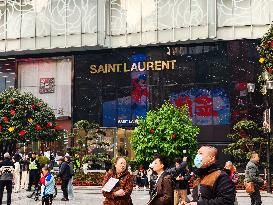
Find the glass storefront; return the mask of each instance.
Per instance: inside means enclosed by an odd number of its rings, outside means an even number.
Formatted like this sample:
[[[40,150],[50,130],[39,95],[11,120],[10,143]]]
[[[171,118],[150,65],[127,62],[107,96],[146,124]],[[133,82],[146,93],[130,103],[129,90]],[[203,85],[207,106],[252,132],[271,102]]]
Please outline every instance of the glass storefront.
[[[233,41],[184,45],[118,49],[97,51],[75,55],[74,81],[73,118],[74,122],[84,119],[97,122],[104,127],[115,127],[129,129],[133,129],[137,116],[145,117],[147,111],[161,105],[165,100],[169,100],[178,107],[187,104],[190,110],[190,115],[194,123],[202,129],[198,139],[202,143],[228,143],[226,136],[230,131],[232,124],[249,115],[249,99],[246,86],[248,82],[255,82],[260,70],[256,48],[258,41],[254,40],[242,40],[240,41]]]

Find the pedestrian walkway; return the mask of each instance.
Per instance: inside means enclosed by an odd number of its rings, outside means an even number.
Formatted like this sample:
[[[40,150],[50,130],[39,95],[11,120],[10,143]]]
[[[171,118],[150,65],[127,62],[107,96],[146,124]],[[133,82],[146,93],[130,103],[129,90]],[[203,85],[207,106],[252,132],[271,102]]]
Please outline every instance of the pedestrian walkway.
[[[53,205],[69,205],[67,204],[76,205],[83,205],[87,204],[102,205],[103,197],[100,191],[101,187],[74,187],[75,189],[75,200],[71,200],[67,202],[60,201],[62,197],[60,187],[58,187],[58,195],[55,200],[54,198]],[[13,193],[12,198],[12,205],[36,205],[41,204],[41,201],[34,201],[34,199],[30,199],[25,196],[31,192],[27,192],[23,190],[19,193]],[[149,195],[147,190],[140,189],[138,190],[134,190],[132,194],[133,204],[136,205],[145,205],[149,199]],[[246,205],[250,204],[250,199],[248,195],[243,191],[238,191],[237,196],[238,201],[239,205]],[[263,205],[272,205],[273,203],[273,195],[271,194],[267,194],[266,192],[262,192],[262,197]],[[3,204],[6,204],[6,194],[5,194],[3,199]]]

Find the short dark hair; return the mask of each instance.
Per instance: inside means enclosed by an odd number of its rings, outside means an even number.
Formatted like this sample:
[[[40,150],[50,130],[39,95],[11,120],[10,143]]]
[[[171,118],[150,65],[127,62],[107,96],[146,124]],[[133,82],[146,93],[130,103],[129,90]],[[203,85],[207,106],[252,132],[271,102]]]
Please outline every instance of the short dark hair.
[[[50,170],[49,166],[45,165],[42,169],[46,170],[46,171],[50,172]]]
[[[182,159],[180,158],[176,158],[175,161],[175,163],[181,164],[182,163]]]
[[[160,161],[164,166],[164,168],[162,169],[166,170],[168,168],[169,164],[168,160],[165,156],[158,154],[154,156],[154,160],[159,159]]]

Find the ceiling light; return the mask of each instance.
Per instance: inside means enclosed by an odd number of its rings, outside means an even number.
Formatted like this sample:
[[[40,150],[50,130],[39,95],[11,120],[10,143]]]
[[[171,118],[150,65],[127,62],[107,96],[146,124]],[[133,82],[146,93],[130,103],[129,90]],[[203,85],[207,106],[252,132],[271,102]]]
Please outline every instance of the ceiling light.
[[[1,77],[7,78],[9,76],[3,76]]]
[[[7,81],[5,82],[10,83],[12,81]]]
[[[8,68],[8,69],[5,70],[12,70]]]

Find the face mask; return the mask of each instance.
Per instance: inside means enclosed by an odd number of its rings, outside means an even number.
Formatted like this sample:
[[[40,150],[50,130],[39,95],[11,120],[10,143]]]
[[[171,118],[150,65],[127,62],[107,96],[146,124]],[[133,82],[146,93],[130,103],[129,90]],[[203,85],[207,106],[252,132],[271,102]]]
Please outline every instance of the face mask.
[[[194,164],[197,168],[201,168],[203,164],[202,163],[202,159],[203,161],[202,155],[198,154],[197,154],[194,160]]]

